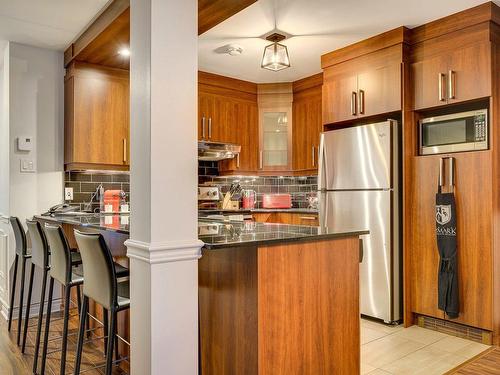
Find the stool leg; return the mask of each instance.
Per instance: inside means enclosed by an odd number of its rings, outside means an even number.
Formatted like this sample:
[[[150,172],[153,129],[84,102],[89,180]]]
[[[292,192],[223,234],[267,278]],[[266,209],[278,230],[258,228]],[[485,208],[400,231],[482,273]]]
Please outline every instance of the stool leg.
[[[85,325],[88,308],[88,297],[84,295],[82,306],[82,310],[80,314],[80,320],[77,346],[75,364],[74,371],[74,375],[80,375],[81,355],[82,357],[83,344],[85,333]]]
[[[81,310],[82,303],[81,300],[81,287],[79,284],[77,287],[77,301],[78,311],[80,314]]]
[[[26,259],[24,256],[22,260],[21,273],[21,279],[20,294],[18,312],[18,324],[17,341],[17,345],[21,344],[20,343],[21,332],[22,320],[22,312],[24,293],[25,272],[26,264]]]
[[[42,353],[42,357],[41,370],[40,375],[44,375],[45,373],[46,360],[48,347],[48,341],[50,328],[51,312],[52,303],[53,297],[54,279],[50,276],[49,290],[47,310],[45,327],[44,338],[44,344]],[[64,340],[64,335],[63,338]]]
[[[10,301],[9,317],[8,324],[8,331],[10,332],[11,328],[13,311],[14,309],[15,292],[16,288],[17,276],[18,265],[19,255],[17,254],[16,253],[15,258],[14,267],[13,282],[11,290]]]
[[[117,329],[117,325],[115,322],[114,336],[115,344],[114,342],[115,349],[114,347],[115,353],[115,360],[118,361],[119,361],[120,358],[119,353],[118,340]]]
[[[71,293],[70,295],[71,287],[68,285],[66,285],[65,290],[65,301],[63,321],[62,343],[61,354],[61,361],[60,374],[63,375],[65,374],[66,364],[66,357],[67,345],[68,331],[69,309],[70,301]]]
[[[115,329],[116,321],[116,311],[112,308],[110,312],[111,317],[110,318],[110,323],[108,333],[108,344],[106,352],[106,366],[105,375],[111,375],[112,373],[113,359],[113,355],[114,337],[113,339]]]
[[[102,311],[103,315],[103,326],[104,346],[104,354],[106,354],[106,350],[108,346],[108,338],[112,336],[109,336],[109,329],[108,314],[108,310],[103,307]]]
[[[48,270],[44,268],[43,274],[40,304],[37,331],[34,354],[33,365],[33,374],[37,374],[37,367],[39,350],[40,342],[40,338],[42,325],[44,305],[45,301],[45,293],[47,281],[48,274]]]
[[[21,352],[24,354],[29,323],[31,303],[32,296],[33,282],[35,268],[34,264],[31,264],[31,266],[29,284],[27,300],[26,312],[25,313],[24,330],[23,335],[22,348]]]

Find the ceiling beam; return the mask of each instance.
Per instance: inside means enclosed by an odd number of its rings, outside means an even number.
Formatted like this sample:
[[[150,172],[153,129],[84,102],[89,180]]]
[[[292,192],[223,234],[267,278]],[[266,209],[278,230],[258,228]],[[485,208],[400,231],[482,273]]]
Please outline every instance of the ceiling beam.
[[[198,35],[200,35],[217,25],[225,20],[256,2],[258,0],[198,0]]]

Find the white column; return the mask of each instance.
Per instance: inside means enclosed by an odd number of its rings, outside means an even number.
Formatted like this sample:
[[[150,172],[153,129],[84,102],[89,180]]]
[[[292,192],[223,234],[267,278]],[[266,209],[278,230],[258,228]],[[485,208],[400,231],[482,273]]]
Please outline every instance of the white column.
[[[126,243],[130,260],[131,280],[131,374],[136,375],[193,375],[198,373],[198,295],[197,264],[202,244],[197,238],[197,20],[197,0],[131,0],[131,227],[130,239]]]

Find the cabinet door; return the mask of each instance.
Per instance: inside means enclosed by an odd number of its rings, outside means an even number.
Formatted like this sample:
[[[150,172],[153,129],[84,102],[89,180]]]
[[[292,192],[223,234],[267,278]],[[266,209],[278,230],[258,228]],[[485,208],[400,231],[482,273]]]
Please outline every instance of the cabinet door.
[[[489,42],[483,42],[455,50],[450,56],[447,74],[447,95],[449,103],[453,103],[491,96],[491,46]]]
[[[447,72],[448,62],[448,55],[439,55],[432,58],[429,58],[422,61],[411,63],[411,73],[414,90],[414,109],[416,110],[440,106],[441,105],[446,104],[446,78],[445,73]]]
[[[235,159],[222,161],[219,164],[219,170],[222,172],[253,172],[257,170],[258,166],[258,111],[257,104],[253,102],[243,101],[238,100],[233,102],[234,117],[231,123],[232,130],[227,134],[231,134],[227,139],[228,142],[239,144],[241,147],[240,155]]]
[[[106,78],[95,76],[75,76],[74,81],[74,95],[73,100],[74,104],[73,147],[73,158],[72,162],[76,163],[105,165],[112,166],[125,166],[129,164],[129,80],[110,77]]]
[[[401,110],[401,64],[395,63],[368,70],[358,75],[358,117],[376,115]]]
[[[491,151],[452,154],[456,158],[455,175],[455,192],[457,212],[457,239],[460,316],[452,321],[488,330],[492,330],[492,238],[492,185],[477,181],[491,181]],[[410,234],[409,245],[411,285],[411,299],[412,311],[424,315],[445,319],[444,313],[437,308],[437,277],[439,262],[435,230],[435,196],[439,170],[439,156],[422,156],[414,158],[414,168],[412,172],[411,200],[409,205],[411,212],[406,217]],[[445,166],[445,179],[449,172]]]
[[[214,111],[214,99],[213,95],[199,91],[198,96],[198,140],[208,140],[208,129],[209,119],[212,115]]]
[[[293,148],[292,152],[293,162],[293,168],[295,171],[316,169],[318,161],[318,150],[320,134],[320,130],[322,125],[321,118],[321,108],[322,104],[321,97],[321,91],[317,95],[313,95],[304,98],[300,97],[294,98],[293,109],[293,128],[292,142]]]
[[[291,165],[291,149],[292,129],[291,127],[293,114],[291,107],[278,107],[271,109],[265,109],[261,110],[260,128],[260,142],[259,169],[264,170],[284,171],[289,169]]]
[[[322,107],[323,115],[323,124],[329,124],[342,121],[355,119],[357,112],[356,106],[357,94],[357,75],[354,73],[349,73],[334,75],[331,71],[332,68],[329,68],[324,71],[324,76],[323,93],[322,97],[323,103]],[[356,96],[355,100],[352,96]]]

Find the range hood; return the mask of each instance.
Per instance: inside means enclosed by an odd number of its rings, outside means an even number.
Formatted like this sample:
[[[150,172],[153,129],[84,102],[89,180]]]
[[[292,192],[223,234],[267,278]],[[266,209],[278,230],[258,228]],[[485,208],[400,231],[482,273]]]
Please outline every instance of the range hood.
[[[240,152],[242,146],[238,145],[229,143],[198,141],[198,160],[211,161],[216,161],[235,158]]]

